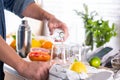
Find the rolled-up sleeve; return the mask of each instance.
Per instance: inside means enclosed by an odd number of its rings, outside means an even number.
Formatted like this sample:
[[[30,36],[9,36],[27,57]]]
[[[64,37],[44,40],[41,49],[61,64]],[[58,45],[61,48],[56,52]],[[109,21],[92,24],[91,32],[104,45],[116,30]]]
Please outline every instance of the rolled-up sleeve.
[[[20,17],[23,18],[24,16],[23,17],[22,13],[29,4],[34,2],[34,0],[2,0],[4,1],[4,5],[5,9],[6,9],[14,13]]]

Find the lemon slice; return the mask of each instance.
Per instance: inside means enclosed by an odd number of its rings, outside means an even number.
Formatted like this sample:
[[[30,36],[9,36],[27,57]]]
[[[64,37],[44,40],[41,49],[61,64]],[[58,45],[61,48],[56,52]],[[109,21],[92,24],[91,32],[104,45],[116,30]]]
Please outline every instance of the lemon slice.
[[[70,66],[69,69],[78,73],[87,73],[87,69],[84,63],[83,63],[79,61],[75,62],[77,61],[73,62]]]

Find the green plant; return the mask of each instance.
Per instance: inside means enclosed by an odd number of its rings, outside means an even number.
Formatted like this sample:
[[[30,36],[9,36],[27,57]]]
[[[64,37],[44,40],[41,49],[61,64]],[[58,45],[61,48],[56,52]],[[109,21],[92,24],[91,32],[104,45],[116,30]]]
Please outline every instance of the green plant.
[[[83,19],[85,30],[86,37],[85,41],[85,45],[91,46],[91,48],[92,50],[94,45],[96,45],[96,47],[98,47],[102,46],[106,43],[110,41],[111,37],[116,36],[116,34],[117,34],[115,30],[115,26],[113,22],[111,26],[110,27],[109,22],[107,19],[106,21],[101,18],[96,20],[94,18],[98,15],[96,11],[94,11],[89,14],[87,5],[84,4],[83,6],[85,11],[81,12],[76,10],[74,10],[77,14],[79,16]]]

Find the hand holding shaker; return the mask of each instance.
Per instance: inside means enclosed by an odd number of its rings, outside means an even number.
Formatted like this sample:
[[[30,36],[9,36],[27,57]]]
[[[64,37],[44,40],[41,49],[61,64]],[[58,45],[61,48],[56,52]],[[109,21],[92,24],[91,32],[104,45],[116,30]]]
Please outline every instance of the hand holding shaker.
[[[22,20],[22,21],[18,29],[17,34],[16,42],[17,46],[16,44],[17,49],[17,53],[23,58],[25,58],[26,57],[30,50],[31,44],[31,32],[29,24],[28,26],[28,21],[26,20]]]

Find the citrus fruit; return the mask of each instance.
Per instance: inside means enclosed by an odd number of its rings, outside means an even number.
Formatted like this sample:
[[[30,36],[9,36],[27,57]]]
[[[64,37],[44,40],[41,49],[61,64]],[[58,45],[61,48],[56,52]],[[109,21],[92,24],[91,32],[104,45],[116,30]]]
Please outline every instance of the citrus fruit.
[[[47,40],[43,42],[41,46],[43,48],[47,49],[51,49],[53,44],[51,41],[47,41]]]
[[[34,52],[29,52],[29,56],[28,54],[30,60],[33,61],[49,61],[50,60],[50,56],[47,52],[41,51],[32,51]]]
[[[13,38],[11,39],[13,39],[11,43],[10,44],[11,47],[15,50],[16,50],[16,34],[9,35]]]
[[[32,41],[31,48],[36,47],[41,47],[41,43],[37,40],[36,39],[32,39]]]
[[[83,63],[79,61],[76,61],[71,64],[69,69],[78,73],[83,73],[81,72],[87,73],[87,69],[84,63]]]
[[[100,66],[101,62],[100,58],[96,56],[92,58],[91,58],[89,62],[90,65],[97,68]]]
[[[44,39],[40,39],[39,41],[41,44],[47,40]]]
[[[15,50],[16,50],[16,40],[13,40],[10,44],[11,47]]]

